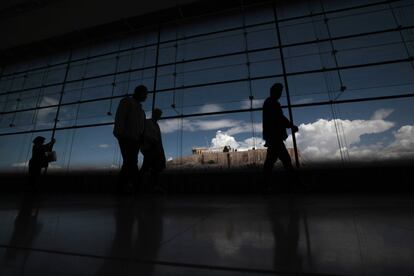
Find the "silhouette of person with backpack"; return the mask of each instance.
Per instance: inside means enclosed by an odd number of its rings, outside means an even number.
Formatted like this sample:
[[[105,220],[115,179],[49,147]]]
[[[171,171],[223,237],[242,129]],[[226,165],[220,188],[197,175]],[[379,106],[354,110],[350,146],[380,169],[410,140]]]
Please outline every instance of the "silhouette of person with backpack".
[[[138,167],[138,154],[142,143],[146,117],[143,109],[141,103],[145,101],[147,97],[148,91],[146,87],[142,85],[138,85],[135,89],[132,97],[124,97],[120,102],[116,112],[115,121],[113,132],[118,141],[123,161],[122,167],[120,173],[120,182],[119,189],[123,192],[128,192],[133,186],[138,187],[140,182],[140,179]]]
[[[284,116],[279,100],[282,94],[283,86],[281,83],[275,83],[270,90],[270,96],[265,101],[263,107],[263,138],[265,141],[265,147],[267,147],[267,152],[264,167],[265,185],[269,185],[272,174],[273,167],[278,158],[280,159],[285,169],[289,171],[289,172],[293,170],[291,159],[284,143],[288,136],[286,129],[291,127],[293,132],[297,132],[298,128]]]

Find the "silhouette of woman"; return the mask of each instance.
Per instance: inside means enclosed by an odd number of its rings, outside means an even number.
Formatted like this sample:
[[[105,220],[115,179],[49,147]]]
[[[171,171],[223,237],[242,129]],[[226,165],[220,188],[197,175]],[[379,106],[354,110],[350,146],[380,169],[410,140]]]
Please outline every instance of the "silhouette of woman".
[[[166,160],[162,142],[161,131],[157,121],[162,117],[162,112],[159,108],[155,108],[152,114],[152,118],[146,120],[145,125],[143,144],[141,151],[144,157],[143,164],[141,170],[143,173],[147,172],[151,172],[152,188],[156,191],[158,190],[163,191],[164,189],[159,185],[158,180],[158,174],[166,168]]]

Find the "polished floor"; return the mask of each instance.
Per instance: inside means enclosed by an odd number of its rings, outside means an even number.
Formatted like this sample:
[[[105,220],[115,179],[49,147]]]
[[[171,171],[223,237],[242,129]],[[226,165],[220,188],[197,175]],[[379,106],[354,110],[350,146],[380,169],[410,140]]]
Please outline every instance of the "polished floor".
[[[57,194],[53,195],[2,195],[0,199],[0,275],[200,275],[410,275],[414,275],[414,195],[298,195],[284,194],[268,196],[250,195],[231,196],[217,195],[178,195],[160,196],[152,195],[130,196]]]

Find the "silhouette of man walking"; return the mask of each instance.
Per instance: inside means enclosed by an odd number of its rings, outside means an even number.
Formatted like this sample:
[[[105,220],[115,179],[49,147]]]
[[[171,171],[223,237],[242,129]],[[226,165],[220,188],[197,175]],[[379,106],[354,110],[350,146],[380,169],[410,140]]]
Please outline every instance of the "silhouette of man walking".
[[[298,128],[284,116],[279,100],[282,94],[283,86],[281,83],[275,83],[270,90],[270,96],[265,101],[263,107],[263,138],[266,142],[267,152],[266,158],[264,164],[264,168],[265,184],[268,185],[271,178],[273,167],[278,158],[281,160],[285,169],[289,171],[293,170],[290,156],[284,143],[288,136],[286,129],[291,127],[294,132],[298,132]]]
[[[138,155],[142,142],[146,117],[143,109],[141,103],[145,101],[147,97],[148,91],[146,87],[142,85],[136,87],[132,97],[124,97],[120,102],[116,113],[113,134],[117,139],[119,144],[123,162],[120,174],[120,187],[121,191],[126,192],[134,185],[138,187],[140,180],[138,166]]]

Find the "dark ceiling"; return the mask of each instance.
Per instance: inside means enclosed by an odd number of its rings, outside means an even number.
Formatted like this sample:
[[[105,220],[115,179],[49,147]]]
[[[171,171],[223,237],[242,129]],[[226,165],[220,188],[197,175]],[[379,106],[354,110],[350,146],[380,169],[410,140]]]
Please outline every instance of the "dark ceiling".
[[[228,0],[224,1],[220,0],[202,0],[193,3],[157,11],[152,13],[124,19],[102,25],[65,34],[40,41],[0,51],[0,60],[2,65],[30,58],[44,55],[78,46],[81,46],[90,43],[123,36],[124,35],[138,30],[145,27],[156,26],[180,20],[184,20],[203,15],[240,7],[241,3],[246,6],[253,5],[265,2],[272,2],[261,0]],[[19,4],[10,6],[5,8],[0,12],[9,12],[10,15],[16,12],[16,8],[20,5],[23,9],[19,12],[32,8],[32,9],[58,0],[40,0],[36,1],[33,0],[29,1],[24,1]]]

